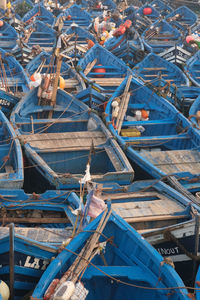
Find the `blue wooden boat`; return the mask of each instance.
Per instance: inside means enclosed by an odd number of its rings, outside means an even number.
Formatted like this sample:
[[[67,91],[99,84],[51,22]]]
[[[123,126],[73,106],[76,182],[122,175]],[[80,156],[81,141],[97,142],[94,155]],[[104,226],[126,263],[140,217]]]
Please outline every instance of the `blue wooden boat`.
[[[162,1],[160,0],[153,0],[150,4],[154,7],[155,7],[157,11],[159,11],[162,16],[166,16],[167,15],[173,11],[172,7],[171,7]]]
[[[35,46],[33,45],[38,45],[45,51],[51,51],[54,46],[55,48],[56,40],[56,31],[51,28],[44,23],[44,22],[38,20],[33,23],[35,24],[31,24],[25,28],[28,30],[33,30],[33,31],[27,41],[27,45],[30,47]]]
[[[177,29],[172,26],[167,22],[163,20],[159,21],[157,21],[144,31],[142,35],[142,39],[146,48],[148,52],[159,53],[160,53],[172,47],[173,46],[182,44],[182,37],[178,29]]]
[[[36,4],[30,11],[26,13],[22,19],[22,21],[28,25],[28,24],[35,23],[35,20],[38,20],[50,25],[53,25],[54,19],[54,17],[52,13],[46,9],[43,5],[39,4]]]
[[[10,114],[14,106],[19,102],[20,99],[21,98],[16,96],[11,93],[9,93],[3,90],[0,90],[0,101],[1,111],[8,117]]]
[[[87,11],[82,9],[79,5],[75,4],[73,5],[67,9],[58,16],[57,19],[64,16],[65,18],[63,27],[63,31],[64,31],[74,23],[75,23],[80,27],[88,27],[92,21],[92,17],[91,16]]]
[[[1,79],[1,86],[6,92],[10,92],[10,91],[15,94],[22,92],[25,92],[29,90],[28,86],[29,80],[23,68],[13,56],[8,54],[4,50],[0,48],[2,72]]]
[[[92,0],[91,2],[90,0],[89,11],[93,19],[94,18],[100,16],[104,10],[114,11],[117,7],[116,3],[112,0],[108,0],[98,1]]]
[[[195,233],[195,226],[197,225],[199,209],[199,203],[197,199],[195,204],[191,207],[191,201],[180,193],[163,182],[155,180],[134,181],[132,184],[125,188],[114,183],[104,185],[103,187],[97,186],[98,196],[103,201],[110,199],[112,205],[112,209],[142,235],[149,243],[153,245],[160,254],[164,257],[170,257],[175,266],[175,269],[184,282],[188,284],[194,276],[195,272],[194,264],[197,254],[195,249],[197,246],[198,240],[197,236],[198,232]],[[196,216],[193,213],[193,207],[198,212]],[[193,258],[190,253],[194,254]]]
[[[186,62],[192,55],[191,51],[187,51],[189,50],[185,47],[184,43],[184,41],[182,46],[179,46],[175,44],[173,47],[169,48],[158,55],[161,57],[172,63],[176,64],[177,66],[182,67]]]
[[[92,181],[103,182],[113,181],[114,180],[121,184],[129,184],[133,178],[133,170],[123,152],[103,123],[98,116],[90,112],[88,106],[78,100],[72,96],[59,89],[57,92],[57,100],[56,105],[52,106],[45,100],[38,102],[37,89],[34,89],[19,103],[13,112],[11,117],[11,121],[24,146],[25,152],[28,159],[45,178],[49,181],[51,185],[57,189],[76,188],[80,187],[79,181],[85,175],[85,171],[91,147],[94,147],[95,153],[91,155],[91,165],[90,170]],[[49,118],[49,112],[53,115]]]
[[[160,16],[160,12],[158,11],[157,10],[153,5],[149,4],[145,4],[137,10],[136,13],[138,15],[141,17],[150,19],[152,21],[150,22],[155,22]]]
[[[49,190],[41,194],[27,194],[22,190],[14,189],[10,190],[6,189],[0,189],[1,200],[0,201],[0,207],[4,215],[1,215],[0,220],[0,224],[5,226],[11,223],[15,224],[17,232],[22,235],[23,230],[26,226],[26,228],[39,228],[45,232],[45,228],[52,228],[55,232],[59,232],[59,228],[61,235],[63,230],[69,228],[69,234],[71,234],[73,226],[76,220],[76,215],[72,212],[79,208],[80,202],[80,198],[73,192],[69,191]],[[56,246],[60,246],[61,238],[57,240],[49,240],[49,244]],[[35,236],[32,233],[32,238],[41,241],[39,236],[38,238],[36,233]],[[20,227],[22,229],[20,232]]]
[[[13,232],[12,235],[14,237],[9,237],[9,232],[7,227],[2,227],[0,234],[0,258],[1,266],[0,273],[1,279],[9,285],[9,280],[10,274],[14,274],[15,278],[13,290],[13,294],[14,300],[20,300],[32,290],[33,290],[42,274],[47,266],[50,262],[52,257],[55,257],[57,254],[57,248],[46,243],[42,242],[38,242],[26,236],[30,235],[33,230],[29,229],[28,233],[27,235],[27,231],[23,230],[23,236],[19,234]],[[11,241],[13,242],[13,246],[14,260],[13,266],[14,270],[9,266],[9,257]],[[36,229],[35,233],[38,235],[41,230]],[[46,233],[46,236],[51,235],[46,232],[42,235],[44,236]]]
[[[107,40],[104,44],[105,48],[111,52],[116,56],[120,58],[127,64],[131,67],[133,67],[144,58],[144,46],[141,38],[137,31],[133,28],[132,28],[128,30],[124,33],[124,34],[118,37],[113,37]]]
[[[200,62],[200,51],[198,51],[187,61],[185,67],[184,65],[185,72],[190,79],[194,85],[200,87],[200,68],[199,70]]]
[[[3,21],[3,26],[0,27],[0,44],[1,48],[5,50],[6,51],[10,51],[16,46],[18,37],[16,30],[9,24],[7,22]]]
[[[80,200],[75,193],[67,191],[47,191],[42,194],[25,194],[23,190],[0,190],[1,200],[0,205],[2,213],[0,222],[5,226],[0,228],[0,265],[1,263],[0,274],[1,278],[9,285],[9,276],[13,271],[14,277],[14,299],[20,299],[33,289],[52,258],[56,256],[62,244],[72,235],[73,225],[75,224],[76,216],[72,211],[79,208]],[[14,266],[9,265],[9,253],[12,254],[11,245],[12,238],[13,241]],[[9,235],[8,227],[4,227],[11,222],[16,225],[12,233],[13,237]]]
[[[149,89],[150,88],[154,88],[152,89],[161,96],[169,101],[180,111],[186,116],[188,116],[189,109],[196,99],[200,94],[200,89],[199,87],[189,86],[180,86],[178,87],[174,85],[169,82],[168,83],[164,80],[162,79],[155,82],[152,81],[152,85],[150,81],[148,84]]]
[[[167,15],[165,19],[167,20],[165,21],[171,22],[176,21],[182,25],[182,26],[186,27],[190,26],[188,27],[194,26],[197,21],[197,15],[191,10],[186,6],[180,6],[175,10]]]
[[[67,55],[70,58],[66,59],[66,60],[68,64],[72,64],[76,65],[80,58],[84,57],[84,56],[88,49],[88,40],[89,40],[95,43],[97,42],[96,39],[93,34],[92,34],[87,30],[82,27],[79,27],[77,24],[73,23],[64,33],[68,35],[70,35],[74,34],[68,43],[68,45],[64,50],[62,53]]]
[[[116,138],[130,160],[135,164],[140,167],[154,178],[161,178],[167,176],[168,179],[177,189],[186,194],[192,199],[194,198],[184,191],[185,189],[198,191],[200,187],[199,176],[199,165],[200,153],[199,151],[200,137],[199,133],[194,130],[190,123],[173,105],[144,86],[138,80],[128,77],[119,87],[112,96],[106,107],[106,119],[109,129]],[[119,96],[122,100],[123,110],[119,107],[119,111],[123,112],[116,116],[111,108],[117,106],[115,102],[119,102]],[[130,93],[124,91],[127,84],[130,85]]]
[[[13,49],[11,53],[13,54],[16,60],[20,63],[23,68],[25,68],[25,67],[34,57],[32,49],[32,47],[30,47],[21,40],[20,40],[18,45]]]
[[[175,85],[178,86],[184,85],[185,86],[189,86],[189,80],[187,77],[180,68],[164,59],[154,53],[150,53],[139,63],[135,66],[134,71],[135,75],[140,76],[145,81],[143,82],[156,81],[161,78],[171,83],[177,84]]]
[[[91,40],[95,43],[97,42],[95,36],[92,34],[87,30],[83,28],[76,24],[73,24],[63,33],[70,34],[68,35],[73,34],[75,35],[70,39],[69,45],[72,42],[76,41],[77,44],[86,45],[87,43],[86,39],[90,39]]]
[[[135,16],[134,28],[135,28],[140,35],[146,30],[146,28],[150,27],[152,23],[152,22],[149,18],[145,17],[145,18],[136,13]]]
[[[83,259],[77,262],[76,256],[88,245],[87,240],[91,241],[95,238],[99,240],[100,245],[104,245],[103,256],[103,260],[100,254],[92,254],[91,263],[87,264],[82,274],[81,281],[89,292],[86,299],[94,299],[99,296],[104,299],[134,299],[167,299],[167,294],[172,292],[172,299],[188,299],[187,294],[188,293],[184,286],[182,281],[172,267],[163,262],[163,258],[135,231],[121,218],[113,212],[102,226],[103,235],[97,234],[92,237],[92,232],[100,227],[101,217],[104,221],[105,213],[101,215],[87,226],[84,231],[79,233],[72,241],[52,262],[44,273],[32,295],[31,299],[43,299],[44,295],[52,280],[56,278],[60,279],[66,271],[72,269],[75,265],[77,270],[81,270],[81,262],[83,265]],[[67,279],[76,282],[80,277],[66,276]],[[112,236],[112,243],[108,242]],[[61,288],[65,285],[61,285]],[[170,288],[175,287],[175,289]]]
[[[37,72],[38,68],[40,68],[40,74],[46,74],[55,75],[57,66],[56,61],[57,58],[53,55],[49,53],[45,52],[42,52],[26,65],[26,70],[29,75],[30,76],[36,72]],[[71,93],[76,93],[82,91],[85,87],[84,81],[83,80],[68,64],[63,61],[61,67],[60,73],[62,77],[65,81],[65,90]]]
[[[109,98],[106,94],[102,93],[100,93],[91,87],[87,87],[89,88],[84,89],[76,95],[76,98],[83,102],[84,103],[89,107],[94,110],[101,113],[104,112],[106,106],[109,99]]]
[[[107,92],[111,90],[112,92],[122,82],[124,78],[127,74],[131,73],[131,70],[127,67],[125,63],[110,52],[98,44],[96,44],[86,53],[85,57],[78,62],[78,66],[80,70],[80,74],[87,83],[92,86],[99,91],[102,90]]]
[[[12,127],[2,111],[0,111],[0,119],[1,123],[0,128],[0,181],[0,188],[6,188],[4,189],[13,188],[21,188],[23,184],[24,177],[23,170],[23,166],[22,153],[20,145],[15,133]]]

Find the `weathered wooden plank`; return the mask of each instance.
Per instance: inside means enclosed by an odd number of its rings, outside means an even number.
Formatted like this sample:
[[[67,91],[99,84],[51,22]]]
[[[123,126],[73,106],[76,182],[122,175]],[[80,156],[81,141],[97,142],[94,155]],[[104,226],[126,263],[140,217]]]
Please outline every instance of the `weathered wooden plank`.
[[[190,172],[193,174],[199,174],[200,166],[200,154],[198,151],[194,150],[175,150],[171,151],[159,151],[159,153],[156,151],[152,151],[148,152],[148,151],[141,152],[141,155],[148,160],[153,164],[158,167],[164,172],[168,174],[178,172]]]
[[[68,218],[35,218],[24,218],[6,217],[2,217],[4,218],[0,218],[0,222],[9,223],[29,223],[29,224],[33,223],[48,224],[63,223],[67,223],[69,221]]]
[[[89,62],[84,71],[84,75],[87,76],[88,74],[92,69],[95,65],[97,61],[97,59],[95,59],[91,62]]]
[[[123,82],[124,78],[89,78],[90,80],[95,82],[97,84],[103,86],[117,86],[121,84]]]
[[[129,224],[132,223],[144,222],[157,221],[172,220],[188,218],[188,216],[186,215],[180,215],[174,216],[176,215],[169,215],[165,216],[161,215],[163,216],[149,216],[145,217],[143,216],[135,218],[124,218]]]
[[[152,198],[153,197],[160,199],[163,195],[160,194],[155,192],[141,192],[143,193],[135,192],[130,192],[125,194],[123,193],[107,194],[100,195],[103,200],[111,199],[112,200],[117,200],[133,198],[138,198],[140,199],[150,197]]]
[[[106,138],[103,132],[99,131],[90,132],[88,131],[83,131],[81,132],[71,132],[55,133],[51,133],[35,134],[26,136],[26,135],[21,137],[24,142],[28,143],[33,147],[35,147],[41,150],[58,151],[64,151],[64,150],[68,151],[71,149],[76,149],[74,148],[80,149],[84,148],[88,149],[91,145],[92,141],[95,147],[106,142]]]

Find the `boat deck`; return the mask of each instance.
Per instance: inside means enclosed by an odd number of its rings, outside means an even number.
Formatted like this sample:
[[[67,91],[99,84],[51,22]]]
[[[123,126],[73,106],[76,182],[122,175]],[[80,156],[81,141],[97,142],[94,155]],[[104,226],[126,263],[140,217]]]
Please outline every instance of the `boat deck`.
[[[43,227],[37,228],[19,227],[15,227],[15,233],[27,238],[34,240],[34,241],[46,243],[55,245],[62,244],[63,241],[68,239],[72,234],[73,227],[63,228],[41,228]],[[4,237],[5,236],[9,235],[9,228],[7,227],[1,227],[0,234],[0,239]]]
[[[200,174],[200,153],[196,150],[175,150],[171,151],[144,151],[140,153],[141,156],[157,167],[163,172],[166,174],[178,173],[183,172],[189,172],[192,174]]]
[[[89,150],[93,142],[94,147],[106,143],[106,138],[105,134],[101,131],[95,131],[91,132],[87,131],[81,131],[79,132],[67,132],[51,133],[47,133],[27,135],[20,136],[20,138],[27,143],[29,143],[31,147],[37,148],[42,152],[51,152],[68,151],[85,150]]]
[[[108,194],[101,196],[104,200],[109,199],[112,201],[112,209],[130,224],[138,230],[161,227],[166,225],[170,225],[175,224],[184,219],[188,217],[184,210],[185,208],[182,204],[164,195],[157,192],[143,192],[139,193],[139,192]]]

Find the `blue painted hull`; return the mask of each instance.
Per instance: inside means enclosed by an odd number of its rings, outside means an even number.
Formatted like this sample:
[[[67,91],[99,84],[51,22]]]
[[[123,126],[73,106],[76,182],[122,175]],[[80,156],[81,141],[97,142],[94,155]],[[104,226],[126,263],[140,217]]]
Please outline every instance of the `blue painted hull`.
[[[126,75],[132,72],[131,71],[122,60],[121,60],[104,48],[97,44],[96,44],[86,53],[85,57],[81,59],[78,63],[78,67],[81,69],[80,74],[87,83],[99,91],[103,91],[108,93],[114,90],[119,85],[118,82],[115,85],[115,80],[121,80],[122,82],[124,76],[128,76]],[[86,76],[84,72],[88,64],[92,63],[96,59],[97,59],[96,63]],[[105,83],[103,84],[99,84],[95,82],[95,78],[97,80],[101,77]],[[109,79],[113,78],[112,84],[107,83],[105,79]],[[98,72],[97,69],[100,69],[101,72]]]
[[[90,172],[93,180],[101,183],[115,181],[121,184],[129,184],[133,179],[133,170],[123,152],[119,146],[98,116],[92,113],[88,112],[88,107],[77,99],[61,90],[57,91],[57,103],[53,109],[53,117],[48,119],[49,110],[53,108],[48,105],[38,105],[37,89],[30,92],[13,112],[11,118],[11,122],[17,131],[24,146],[25,152],[29,160],[44,177],[57,189],[80,188],[79,180],[84,176],[89,155],[92,143],[94,143],[95,153],[92,155]],[[34,140],[40,142],[36,145],[31,144]],[[29,134],[34,131],[34,136]],[[31,122],[31,115],[33,119]],[[52,143],[49,148],[50,142]]]
[[[164,20],[162,21],[158,21],[151,25],[151,28],[148,28],[143,32],[142,37],[143,42],[148,52],[159,53],[160,53],[176,45],[182,45],[182,37],[180,32],[175,28],[165,21]]]
[[[104,252],[104,258],[107,263],[106,267],[98,254],[92,260],[92,266],[86,269],[81,279],[87,289],[89,290],[88,299],[94,299],[98,296],[104,299],[121,299],[125,297],[127,299],[166,299],[166,291],[159,290],[150,290],[149,288],[154,286],[161,287],[183,286],[175,271],[168,265],[160,265],[162,260],[161,256],[156,252],[124,221],[114,213],[112,213],[103,232],[108,238],[113,236],[112,245],[107,242]],[[91,233],[87,232],[95,229],[102,215],[85,228],[85,232],[81,232],[55,260],[51,264],[41,278],[41,279],[32,295],[32,299],[42,299],[47,288],[54,278],[60,278],[67,270],[76,257],[71,253],[79,253]],[[184,294],[184,290],[187,293],[184,289],[180,292],[173,293],[172,299],[188,299]],[[122,286],[117,280],[128,283]],[[161,282],[157,280],[158,276],[162,278]],[[142,290],[138,286],[146,286]],[[112,276],[111,282],[107,275]],[[101,236],[100,241],[106,240]],[[62,259],[62,266],[58,263]]]
[[[177,86],[182,86],[180,85],[189,86],[189,80],[183,72],[175,65],[169,62],[164,59],[153,53],[150,53],[145,57],[143,61],[136,65],[134,72],[136,76],[139,76],[143,78],[144,82],[155,81],[159,80],[159,76],[166,81],[169,80],[172,85],[173,82]]]
[[[30,10],[30,11],[26,13],[22,19],[22,21],[26,23],[27,25],[33,23],[33,20],[35,23],[35,19],[51,25],[52,25],[54,21],[54,17],[52,13],[46,9],[43,5],[37,4]]]
[[[111,104],[114,98],[120,96],[124,90],[127,81],[125,80],[112,96],[106,108],[106,120],[109,128],[124,150],[129,159],[144,170],[154,178],[161,178],[167,175],[174,175],[185,188],[189,190],[198,191],[200,187],[198,178],[199,174],[199,168],[191,168],[191,164],[195,161],[194,155],[199,156],[199,150],[198,146],[200,142],[200,135],[193,128],[188,120],[176,110],[176,108],[144,86],[138,81],[132,79],[132,84],[130,88],[131,93],[126,114],[122,124],[122,134],[119,134],[110,122],[112,119],[112,108]],[[149,112],[149,119],[145,121],[128,120],[134,115],[134,111],[143,109]],[[128,136],[126,133],[127,128],[137,128],[137,126],[143,126],[139,134]],[[182,160],[183,156],[187,156],[188,162]],[[200,160],[197,158],[195,165]],[[181,158],[176,156],[181,154]]]

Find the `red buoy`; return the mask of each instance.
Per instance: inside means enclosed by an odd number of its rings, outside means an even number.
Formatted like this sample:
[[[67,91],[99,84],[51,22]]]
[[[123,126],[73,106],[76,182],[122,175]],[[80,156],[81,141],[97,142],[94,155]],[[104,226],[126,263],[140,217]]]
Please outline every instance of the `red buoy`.
[[[189,42],[194,40],[194,37],[192,36],[187,36],[186,38],[186,42],[189,43]]]
[[[146,15],[150,15],[152,12],[152,8],[150,7],[145,7],[143,10],[143,14]]]
[[[94,68],[93,72],[94,71],[96,73],[106,73],[106,69],[104,68]],[[97,78],[101,78],[105,76],[102,74],[100,75],[96,75]],[[103,66],[100,64],[98,65],[96,66]]]

